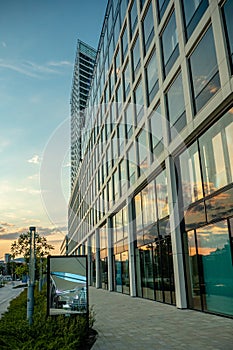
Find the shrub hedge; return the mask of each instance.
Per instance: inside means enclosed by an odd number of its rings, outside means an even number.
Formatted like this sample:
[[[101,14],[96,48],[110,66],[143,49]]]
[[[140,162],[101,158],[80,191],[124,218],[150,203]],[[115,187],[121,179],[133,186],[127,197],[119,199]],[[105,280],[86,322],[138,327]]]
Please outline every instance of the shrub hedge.
[[[30,327],[27,318],[27,290],[25,289],[16,299],[12,300],[7,312],[3,314],[2,318],[0,320],[0,349],[5,350],[76,350],[78,349],[83,350],[90,349],[91,346],[87,318],[80,316],[76,316],[68,317],[61,315],[55,317],[47,316],[47,310],[46,287],[39,293],[35,287],[35,298],[33,324]],[[94,319],[92,310],[89,324],[93,325]]]

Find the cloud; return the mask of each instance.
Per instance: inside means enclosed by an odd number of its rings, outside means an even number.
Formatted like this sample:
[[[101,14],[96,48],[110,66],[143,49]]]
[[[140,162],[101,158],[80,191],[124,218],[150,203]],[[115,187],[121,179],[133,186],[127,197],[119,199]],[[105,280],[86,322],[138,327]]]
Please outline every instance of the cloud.
[[[0,233],[4,233],[7,232],[7,229],[3,227],[0,227]]]
[[[27,60],[23,61],[9,61],[2,59],[0,59],[0,68],[5,68],[30,77],[35,78],[41,79],[46,78],[48,74],[61,74],[60,70],[54,68],[54,67],[59,68],[61,68],[67,66],[73,66],[70,62],[66,61],[62,61],[54,62],[53,61],[43,65],[30,61]]]
[[[31,189],[30,189],[26,187],[22,188],[20,188],[16,189],[16,192],[21,192],[31,194],[41,194],[41,190]]]
[[[37,172],[36,174],[28,176],[27,179],[31,180],[35,180],[39,179],[39,175]]]
[[[7,46],[6,42],[4,41],[1,42],[2,46],[2,47],[6,48]]]
[[[10,143],[10,141],[5,139],[6,140],[3,139],[1,140],[0,141],[0,153],[4,151],[4,150]]]
[[[65,164],[64,163],[63,168],[71,167],[71,162],[69,162]]]
[[[29,163],[38,164],[39,164],[41,159],[40,159],[39,155],[35,155],[30,159],[28,161]]]
[[[4,222],[0,222],[0,225],[8,227],[14,227],[15,225],[10,223]]]
[[[67,66],[72,66],[73,68],[73,63],[68,61],[60,61],[56,62],[52,61],[50,62],[48,62],[48,66],[58,67]]]
[[[28,232],[28,228],[24,227],[21,227],[13,231],[9,231],[9,230],[3,234],[0,234],[0,239],[9,240],[13,240],[18,239],[18,238],[21,233],[25,233]]]

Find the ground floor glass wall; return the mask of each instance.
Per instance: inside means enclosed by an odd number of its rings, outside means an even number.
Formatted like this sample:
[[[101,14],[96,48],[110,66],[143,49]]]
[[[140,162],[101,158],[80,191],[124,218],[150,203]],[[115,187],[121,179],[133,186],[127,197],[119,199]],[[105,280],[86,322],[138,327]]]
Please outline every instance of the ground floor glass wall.
[[[174,279],[172,251],[171,244],[171,240],[170,236],[162,239],[159,239],[155,242],[137,248],[137,252],[136,256],[137,262],[137,282],[138,296],[162,302],[171,304],[175,304],[175,290]]]
[[[129,274],[129,260],[128,251],[124,251],[126,252],[119,253],[114,255],[114,290],[118,292],[126,294],[130,294],[130,290],[129,281],[130,281]]]
[[[233,316],[233,281],[232,248],[233,226],[233,219],[228,220],[224,220],[192,230],[187,233],[186,248],[187,250],[186,261],[189,303],[190,308]]]

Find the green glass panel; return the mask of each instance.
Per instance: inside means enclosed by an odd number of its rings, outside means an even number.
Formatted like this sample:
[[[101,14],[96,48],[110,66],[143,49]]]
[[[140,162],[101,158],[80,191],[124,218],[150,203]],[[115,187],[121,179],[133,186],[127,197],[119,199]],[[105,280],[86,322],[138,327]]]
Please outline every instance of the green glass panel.
[[[226,220],[215,224],[203,227],[197,230],[198,252],[203,273],[203,278],[204,284],[203,293],[205,298],[204,309],[209,311],[233,316],[233,270],[231,250],[230,239],[227,222]]]

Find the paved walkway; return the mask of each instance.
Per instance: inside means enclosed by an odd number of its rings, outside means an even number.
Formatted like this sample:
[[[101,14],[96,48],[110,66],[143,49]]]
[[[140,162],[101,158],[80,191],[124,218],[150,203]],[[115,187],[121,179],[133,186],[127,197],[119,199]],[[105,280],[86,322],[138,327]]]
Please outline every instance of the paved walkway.
[[[233,319],[207,314],[191,310],[180,310],[173,306],[139,298],[132,298],[126,295],[107,291],[90,287],[89,296],[89,303],[93,308],[96,314],[96,320],[94,327],[98,332],[98,337],[92,349],[93,350],[129,350],[180,349],[198,349],[203,350],[212,349],[233,350]]]

